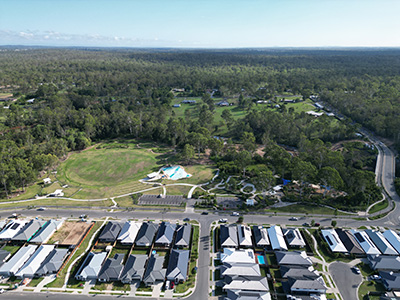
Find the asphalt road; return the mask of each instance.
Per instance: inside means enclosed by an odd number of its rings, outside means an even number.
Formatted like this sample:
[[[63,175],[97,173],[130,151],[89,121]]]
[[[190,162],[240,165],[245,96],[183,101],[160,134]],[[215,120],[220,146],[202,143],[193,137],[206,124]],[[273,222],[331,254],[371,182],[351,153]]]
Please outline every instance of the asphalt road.
[[[357,289],[358,285],[362,282],[362,276],[354,272],[349,265],[341,262],[335,262],[329,265],[329,271],[333,279],[343,298],[347,300],[358,300]]]

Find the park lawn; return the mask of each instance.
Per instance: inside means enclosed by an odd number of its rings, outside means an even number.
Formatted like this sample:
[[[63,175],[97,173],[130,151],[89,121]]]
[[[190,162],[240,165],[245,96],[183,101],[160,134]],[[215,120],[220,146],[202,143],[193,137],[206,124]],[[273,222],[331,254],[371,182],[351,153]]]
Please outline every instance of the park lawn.
[[[58,277],[53,281],[46,285],[46,287],[54,287],[61,288],[64,284],[65,279],[67,271],[72,262],[85,251],[89,244],[89,242],[94,233],[99,229],[103,222],[96,222],[89,233],[83,241],[80,246],[75,252],[71,258],[58,275]],[[79,265],[79,260],[78,263],[74,265],[71,271],[70,275],[70,279],[72,279],[75,274]],[[80,282],[77,282],[76,285],[79,286]]]
[[[377,282],[373,281],[364,281],[360,286],[358,292],[359,299],[363,299],[363,296],[369,293],[370,292],[379,292],[383,293],[387,291],[386,290],[382,283]],[[376,298],[379,299],[379,297]]]
[[[317,206],[302,204],[295,204],[284,207],[269,209],[265,210],[271,212],[272,212],[295,213],[302,213],[311,215],[316,214],[320,214],[333,215],[335,214],[335,210],[330,208]],[[347,214],[339,211],[338,210],[337,215],[349,215]]]
[[[113,205],[112,201],[108,199],[99,201],[76,201],[60,198],[49,198],[45,199],[42,199],[23,202],[18,203],[18,202],[3,204],[0,201],[0,208],[17,207],[15,206],[22,207],[32,207],[51,206],[55,206],[88,207],[108,207]]]
[[[388,207],[389,204],[387,199],[385,199],[385,200],[375,204],[376,205],[373,205],[369,211],[369,214],[372,214],[382,210]]]
[[[180,195],[187,196],[189,192],[192,187],[188,186],[181,186],[177,185],[175,186],[166,186],[167,195]]]

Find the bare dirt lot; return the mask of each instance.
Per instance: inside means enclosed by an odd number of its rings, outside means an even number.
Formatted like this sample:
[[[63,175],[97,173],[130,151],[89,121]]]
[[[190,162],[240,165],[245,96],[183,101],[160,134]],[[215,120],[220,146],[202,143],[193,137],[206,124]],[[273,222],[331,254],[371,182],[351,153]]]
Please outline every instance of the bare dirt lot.
[[[91,223],[81,222],[64,222],[64,223],[60,230],[55,233],[52,238],[52,241],[57,242],[59,242],[59,245],[76,245],[81,239],[91,225]]]

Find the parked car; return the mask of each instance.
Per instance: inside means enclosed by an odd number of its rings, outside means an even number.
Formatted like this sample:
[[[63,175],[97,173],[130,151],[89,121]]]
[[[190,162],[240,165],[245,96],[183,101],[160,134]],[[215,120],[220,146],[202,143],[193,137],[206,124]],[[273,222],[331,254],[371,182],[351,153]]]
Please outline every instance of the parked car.
[[[168,290],[170,287],[170,282],[168,279],[165,284],[165,290]]]
[[[45,207],[41,207],[36,210],[38,211],[43,211],[47,209]]]
[[[314,226],[316,227],[320,227],[321,226],[320,223],[315,223]]]
[[[298,218],[296,217],[292,217],[288,219],[291,221],[298,221]]]
[[[184,218],[183,221],[185,222],[189,222],[190,220],[190,218]]]
[[[370,278],[372,280],[380,280],[381,278],[381,276],[379,275],[371,275]]]
[[[170,284],[171,289],[173,289],[175,285],[175,284],[172,280],[171,282],[171,286]]]
[[[87,218],[87,215],[85,214],[83,214],[78,217],[82,219],[83,218]]]
[[[238,216],[241,215],[237,212],[234,212],[233,211],[232,216]]]
[[[309,223],[303,223],[302,226],[307,227],[311,226],[310,225]]]
[[[226,218],[222,218],[218,221],[221,223],[226,223],[228,220]]]
[[[3,294],[5,291],[2,287],[0,290],[0,294]]]
[[[361,274],[361,272],[359,268],[357,267],[353,267],[353,271],[357,274]]]
[[[208,212],[203,211],[201,214],[202,215],[208,215]]]

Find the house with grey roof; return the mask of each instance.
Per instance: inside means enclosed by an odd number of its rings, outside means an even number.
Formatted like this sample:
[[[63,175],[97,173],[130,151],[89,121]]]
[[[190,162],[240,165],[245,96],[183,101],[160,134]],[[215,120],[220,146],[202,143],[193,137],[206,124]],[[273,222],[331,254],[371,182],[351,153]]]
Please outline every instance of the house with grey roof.
[[[224,276],[232,276],[240,274],[240,275],[249,276],[261,276],[261,272],[260,269],[259,264],[255,263],[224,263],[224,264],[221,268],[221,275]]]
[[[102,231],[99,237],[99,241],[102,242],[115,242],[117,239],[120,232],[122,228],[122,224],[118,222],[117,222],[112,221],[108,222]]]
[[[282,265],[303,266],[312,266],[312,262],[310,258],[307,256],[305,251],[300,251],[302,252],[296,251],[288,251],[290,252],[282,251],[276,251],[275,253],[278,265],[282,266]]]
[[[106,282],[115,281],[119,280],[119,278],[124,266],[123,265],[125,254],[119,253],[118,253],[112,258],[107,258],[102,267],[99,273],[97,280],[101,282]]]
[[[87,256],[77,273],[75,277],[76,279],[80,281],[84,281],[93,279],[97,279],[99,273],[101,269],[102,265],[104,261],[107,256],[107,252],[100,252],[96,253],[94,252],[90,252]]]
[[[369,264],[373,270],[386,271],[392,271],[399,272],[400,270],[400,258],[399,256],[379,255],[369,255],[367,256],[369,263]]]
[[[27,241],[29,242],[30,240],[39,230],[46,222],[47,221],[33,219],[29,222],[22,228],[20,230],[11,240],[15,241],[19,241],[23,242]]]
[[[192,224],[186,224],[182,225],[179,225],[176,231],[175,243],[174,246],[178,248],[184,248],[189,247],[190,243],[192,226],[190,225]]]
[[[253,231],[253,236],[257,247],[261,248],[265,248],[270,245],[270,242],[268,236],[267,229],[260,225],[261,226],[257,226],[255,225],[252,227]]]
[[[143,282],[144,282],[146,286],[155,284],[158,282],[164,282],[167,270],[163,267],[165,257],[164,256],[160,256],[157,254],[152,254],[148,260],[147,267],[146,266],[145,274],[143,278]]]
[[[364,255],[365,253],[363,249],[352,234],[346,230],[344,230],[337,228],[339,229],[335,229],[336,232],[343,244],[347,250],[348,253],[356,255]]]
[[[182,282],[186,281],[188,273],[189,259],[190,250],[179,250],[173,249],[170,254],[168,266],[167,270],[166,275],[167,280],[173,281],[176,283]]]
[[[306,279],[302,279],[288,278],[288,282],[282,282],[282,286],[286,294],[302,294],[300,295],[309,294],[325,294],[327,290],[327,287],[321,275],[319,278],[311,280]]]
[[[3,240],[11,240],[24,226],[27,222],[28,221],[22,220],[13,220],[9,222],[8,222],[0,233],[0,239]]]
[[[15,275],[18,278],[32,278],[34,277],[36,272],[40,267],[42,263],[55,247],[54,245],[40,245],[35,252],[21,268]]]
[[[293,228],[289,229],[283,229],[283,233],[287,243],[290,246],[288,247],[297,248],[302,248],[306,246],[305,241],[300,232],[298,228]]]
[[[0,268],[0,275],[7,276],[13,276],[25,263],[33,254],[36,250],[38,246],[36,245],[29,245],[22,247],[11,257],[9,261],[3,264]]]
[[[42,263],[38,270],[36,271],[35,275],[39,277],[45,276],[49,274],[54,274],[58,272],[62,265],[64,260],[68,254],[68,249],[64,248],[56,248],[52,250],[52,251],[46,258]]]
[[[137,235],[135,243],[136,246],[143,246],[147,247],[152,245],[155,236],[158,228],[158,225],[155,224],[150,222],[144,222],[141,227]]]
[[[367,229],[365,231],[373,242],[377,247],[383,255],[398,255],[398,253],[386,239],[380,231],[378,231]]]
[[[317,278],[321,276],[312,266],[308,267],[297,267],[285,266],[281,266],[280,269],[281,277],[284,278],[289,278],[289,277],[297,279],[308,279],[312,280]]]
[[[136,280],[140,281],[142,280],[144,275],[146,262],[149,256],[145,255],[129,255],[128,259],[120,276],[120,279],[122,283],[127,284],[131,283]]]
[[[378,273],[381,277],[381,281],[387,290],[392,291],[400,291],[400,273],[398,273],[382,271]]]
[[[236,290],[227,290],[227,296],[224,300],[271,300],[271,296],[269,292],[248,291]]]
[[[252,233],[250,228],[251,227],[240,224],[238,226],[237,224],[238,239],[239,245],[242,247],[251,247],[253,246],[252,239]]]
[[[176,227],[176,224],[172,224],[169,222],[162,222],[159,227],[159,228],[155,241],[155,246],[162,247],[170,247],[172,244]]]
[[[46,243],[55,232],[56,231],[62,226],[63,221],[61,220],[56,220],[52,219],[45,223],[39,231],[34,235],[30,241],[31,243],[35,243],[39,244]]]
[[[220,240],[221,246],[222,248],[229,247],[237,248],[239,245],[238,241],[237,228],[235,225],[221,225],[220,228]]]
[[[268,292],[269,290],[267,279],[265,276],[246,276],[237,275],[233,276],[225,276],[223,289],[226,290],[234,290],[249,291],[253,291]]]

